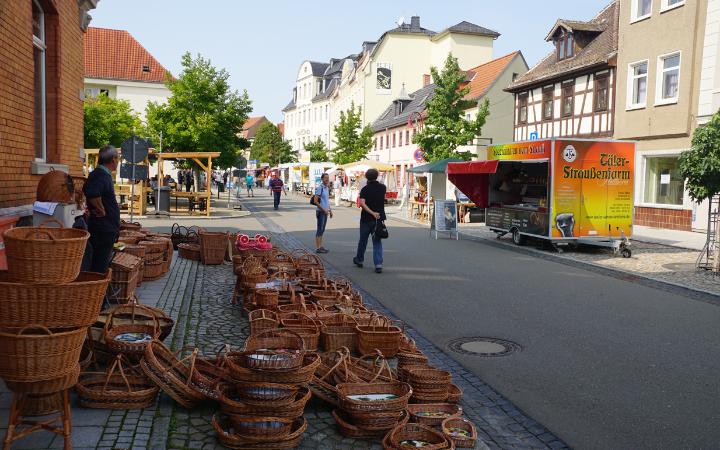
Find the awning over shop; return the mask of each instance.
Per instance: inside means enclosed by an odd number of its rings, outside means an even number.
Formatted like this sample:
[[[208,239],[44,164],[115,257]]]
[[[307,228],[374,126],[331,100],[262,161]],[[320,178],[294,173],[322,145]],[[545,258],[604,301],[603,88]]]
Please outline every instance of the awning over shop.
[[[363,160],[338,166],[338,168],[342,169],[348,172],[365,172],[371,168],[373,168],[381,172],[391,171],[395,169],[394,166],[377,161],[369,160]]]
[[[447,166],[450,163],[464,162],[464,160],[456,158],[449,158],[440,160],[414,167],[410,171],[415,174],[430,173],[446,173]]]
[[[496,173],[499,162],[497,159],[490,161],[454,162],[447,164],[447,173],[448,177],[453,184],[479,207],[486,208],[489,203],[488,199],[489,189],[489,175]]]

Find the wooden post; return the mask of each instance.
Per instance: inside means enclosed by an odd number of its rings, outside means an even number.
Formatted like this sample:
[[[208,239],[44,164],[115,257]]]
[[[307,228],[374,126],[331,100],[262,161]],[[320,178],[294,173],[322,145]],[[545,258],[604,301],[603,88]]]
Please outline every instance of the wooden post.
[[[211,189],[211,185],[212,167],[212,157],[208,157],[207,172],[208,173],[207,180],[207,193],[206,216],[210,218],[210,207],[212,195]]]

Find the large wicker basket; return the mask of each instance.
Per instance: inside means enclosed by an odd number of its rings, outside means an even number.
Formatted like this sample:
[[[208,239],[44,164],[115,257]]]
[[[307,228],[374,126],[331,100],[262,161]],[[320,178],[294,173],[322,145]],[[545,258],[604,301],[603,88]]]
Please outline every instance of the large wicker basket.
[[[179,256],[182,258],[196,261],[200,261],[201,257],[200,246],[199,244],[191,243],[180,243],[177,247]]]
[[[9,272],[0,271],[0,327],[15,328],[20,328],[30,323],[37,323],[49,327],[91,326],[97,317],[111,277],[110,271],[103,275],[95,273],[83,272],[72,283],[55,285],[51,284],[25,284],[11,281]]]
[[[106,372],[87,372],[82,375],[75,388],[78,394],[80,406],[88,408],[113,409],[140,409],[152,406],[160,389],[140,371],[122,362],[122,358],[119,354],[116,359]]]
[[[61,284],[71,282],[78,277],[89,233],[83,230],[68,228],[27,227],[16,227],[5,231],[3,235],[6,251],[8,270],[10,277],[16,281],[28,283]]]
[[[358,349],[361,354],[368,354],[378,350],[386,357],[394,357],[399,349],[402,332],[401,328],[391,325],[389,319],[382,317],[384,321],[377,325],[357,326],[358,336]]]
[[[304,411],[305,406],[311,397],[311,391],[303,385],[288,401],[276,402],[269,401],[261,403],[251,402],[239,395],[236,387],[230,384],[224,384],[218,387],[220,408],[223,412],[234,415],[238,414],[242,415],[253,414],[272,417],[297,418],[302,416]]]
[[[240,435],[234,428],[229,416],[222,414],[215,414],[212,420],[213,426],[217,434],[219,441],[226,447],[232,449],[259,450],[289,450],[298,447],[307,428],[307,421],[303,418],[299,418],[294,421],[292,425],[290,434],[276,441],[268,441],[254,437]]]
[[[201,260],[204,265],[218,265],[223,263],[228,247],[228,234],[220,232],[207,232],[203,231],[199,233],[201,250]]]
[[[140,357],[144,354],[147,347],[152,341],[158,339],[160,335],[160,328],[159,323],[152,311],[141,305],[131,304],[132,305],[122,306],[113,310],[108,317],[104,330],[104,339],[106,344],[111,351],[117,354],[123,354],[127,356],[131,356]],[[148,336],[149,339],[145,341],[127,341],[119,338],[123,335],[128,333],[140,333]],[[129,313],[131,317],[129,323],[119,324],[115,323],[113,318],[120,313]],[[136,322],[135,317],[135,311],[141,312],[144,317],[152,317],[152,323],[149,324],[140,318]]]
[[[399,426],[390,431],[383,442],[384,448],[395,449],[408,448],[400,444],[404,441],[415,440],[427,443],[421,448],[432,450],[450,449],[454,447],[453,443],[441,433],[428,426],[412,423]]]
[[[442,403],[430,403],[428,404],[414,404],[408,405],[408,410],[411,416],[413,422],[435,427],[440,426],[445,419],[451,418],[460,417],[462,413],[462,408],[456,404]]]
[[[75,370],[78,364],[86,334],[86,328],[82,327],[59,330],[54,332],[41,325],[31,325],[18,330],[12,330],[0,331],[0,378],[13,382],[32,382],[60,378]]]
[[[144,373],[150,378],[167,394],[182,406],[189,409],[193,408],[207,397],[194,386],[197,376],[194,367],[194,354],[183,360],[179,360],[175,354],[162,343],[154,341],[146,348],[145,355],[140,364]]]

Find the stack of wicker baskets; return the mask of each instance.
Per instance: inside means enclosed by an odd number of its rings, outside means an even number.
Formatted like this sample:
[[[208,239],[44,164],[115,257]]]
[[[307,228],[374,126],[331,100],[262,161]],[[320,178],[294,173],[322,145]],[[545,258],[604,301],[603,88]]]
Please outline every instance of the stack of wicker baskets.
[[[108,298],[112,303],[121,304],[128,303],[133,297],[136,289],[143,276],[143,259],[130,253],[122,252],[115,254],[111,263],[112,275]]]
[[[168,270],[167,261],[172,257],[167,252],[173,248],[171,242],[167,239],[152,239],[139,241],[138,245],[143,246],[145,249],[143,280],[154,280],[163,276]]]
[[[67,445],[70,439],[70,417],[67,391],[77,383],[80,370],[79,363],[87,330],[98,315],[110,278],[110,274],[80,273],[80,266],[89,234],[82,230],[62,228],[23,227],[7,230],[3,236],[6,247],[8,266],[7,272],[0,272],[0,366],[0,376],[14,394],[6,444],[39,429],[45,429],[64,436]],[[21,432],[15,429],[21,415],[29,416],[59,411],[60,416]],[[62,421],[62,427],[53,425],[58,421]]]
[[[303,416],[305,406],[311,395],[308,385],[320,360],[319,355],[305,350],[302,337],[290,330],[269,330],[248,338],[243,352],[231,352],[226,358],[232,381],[219,387],[219,397],[222,413],[214,415],[213,423],[220,441],[229,448],[252,448],[256,445],[266,448],[293,448],[298,445],[307,426],[307,422]]]

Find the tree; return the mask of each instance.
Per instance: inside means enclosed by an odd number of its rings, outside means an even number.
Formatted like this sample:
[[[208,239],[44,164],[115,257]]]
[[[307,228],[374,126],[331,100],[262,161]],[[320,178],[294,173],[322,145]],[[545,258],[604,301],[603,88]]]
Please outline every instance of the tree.
[[[489,104],[487,100],[480,106],[476,118],[470,121],[464,118],[464,111],[477,104],[464,98],[469,91],[468,87],[458,89],[466,77],[460,69],[456,58],[449,54],[445,62],[443,70],[439,73],[436,67],[431,67],[431,74],[436,87],[433,95],[427,105],[427,117],[424,122],[425,127],[414,136],[413,141],[418,144],[425,154],[425,159],[430,162],[450,158],[458,158],[468,160],[472,155],[466,152],[458,152],[457,148],[471,142],[475,137],[479,136],[489,114]]]
[[[718,111],[707,125],[696,129],[693,135],[691,149],[682,153],[679,158],[679,166],[681,174],[686,180],[686,188],[691,198],[698,203],[720,194],[720,113]]]
[[[310,152],[310,162],[324,162],[329,161],[328,154],[328,150],[323,141],[319,137],[316,140],[305,145],[305,151]]]
[[[221,152],[221,156],[212,162],[220,167],[231,167],[236,163],[244,140],[239,137],[243,125],[252,109],[247,92],[240,93],[231,89],[228,81],[229,75],[225,69],[218,70],[206,59],[199,55],[193,59],[189,53],[185,53],[182,58],[183,71],[178,79],[167,78],[166,85],[172,93],[166,104],[150,103],[147,108],[147,123],[153,134],[162,131],[164,148],[173,151]]]
[[[87,98],[84,102],[84,148],[99,148],[104,145],[109,144],[119,147],[124,140],[132,135],[141,128],[141,122],[138,115],[132,110],[128,101],[110,98],[105,93],[96,98]]]
[[[277,126],[270,122],[265,122],[259,126],[252,145],[250,149],[251,158],[256,160],[274,165],[291,162],[296,162],[298,156],[296,151],[293,151],[291,146],[288,142],[284,140]]]
[[[348,110],[340,112],[340,121],[334,128],[336,140],[335,141],[336,146],[333,161],[337,164],[346,164],[364,159],[368,152],[372,146],[372,139],[373,133],[369,126],[361,127],[361,118],[362,108],[359,106],[356,112],[354,102]]]

